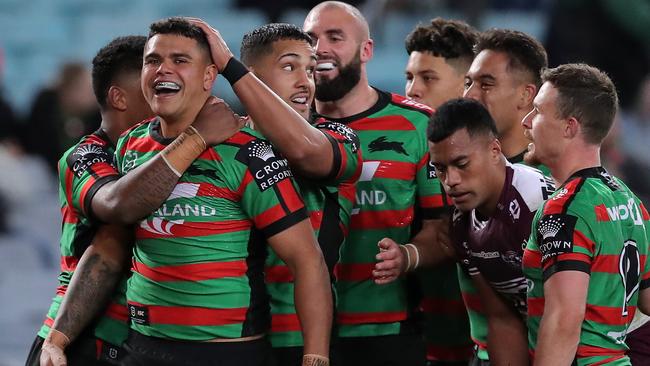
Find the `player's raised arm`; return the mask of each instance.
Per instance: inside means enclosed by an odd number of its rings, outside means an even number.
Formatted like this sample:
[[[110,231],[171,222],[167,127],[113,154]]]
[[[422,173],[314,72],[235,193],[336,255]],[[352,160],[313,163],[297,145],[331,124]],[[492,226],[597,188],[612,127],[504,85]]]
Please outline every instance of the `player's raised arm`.
[[[205,33],[210,44],[212,57],[219,71],[231,84],[235,93],[255,123],[255,128],[260,130],[288,160],[294,170],[313,177],[324,177],[330,174],[334,160],[332,145],[326,136],[316,128],[284,101],[259,79],[249,71],[247,67],[235,58],[218,31],[199,19],[191,18],[190,21],[201,28]],[[313,75],[311,80],[304,80],[305,83],[313,83]],[[315,65],[315,52],[313,61]],[[304,107],[309,108],[309,104]]]
[[[193,124],[181,134],[158,155],[145,164],[129,172],[118,180],[107,183],[96,192],[92,199],[92,213],[101,220],[106,222],[128,224],[133,223],[157,209],[169,196],[182,174],[201,153],[209,146],[215,145],[224,141],[240,129],[243,124],[242,120],[232,112],[228,105],[218,98],[212,97],[207,100]]]

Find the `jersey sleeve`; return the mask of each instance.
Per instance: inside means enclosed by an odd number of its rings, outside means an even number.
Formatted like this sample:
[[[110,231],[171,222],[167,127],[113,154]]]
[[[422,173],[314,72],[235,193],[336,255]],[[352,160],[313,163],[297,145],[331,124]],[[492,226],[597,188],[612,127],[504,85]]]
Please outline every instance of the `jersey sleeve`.
[[[577,212],[574,205],[564,213],[555,213],[551,214],[543,213],[535,229],[536,240],[541,256],[541,264],[543,272],[543,280],[545,281],[557,272],[569,270],[582,272],[590,274],[592,262],[598,250],[589,221]]]
[[[418,163],[416,169],[416,182],[417,186],[418,202],[421,209],[423,219],[434,219],[438,218],[442,215],[450,212],[452,206],[445,193],[442,184],[437,177],[434,167],[430,160],[430,156],[427,150]]]
[[[327,138],[332,146],[333,156],[333,161],[331,173],[324,179],[327,185],[338,186],[342,184],[353,184],[358,180],[361,173],[362,163],[362,157],[359,138],[353,129],[343,124],[329,121],[324,121],[315,125]]]
[[[72,149],[68,151],[67,155],[63,157],[59,167],[65,169],[61,172],[63,180],[62,184],[66,193],[66,198],[70,206],[76,211],[87,217],[92,217],[91,208],[91,202],[94,195],[102,186],[111,181],[119,179],[119,174],[115,166],[114,156],[108,143],[92,136]]]
[[[283,231],[307,218],[307,212],[286,159],[282,158],[271,146],[267,141],[256,139],[243,146],[236,155],[236,160],[244,164],[246,168],[240,185],[237,189],[241,194],[242,207],[246,215],[251,218],[255,226],[267,238]]]

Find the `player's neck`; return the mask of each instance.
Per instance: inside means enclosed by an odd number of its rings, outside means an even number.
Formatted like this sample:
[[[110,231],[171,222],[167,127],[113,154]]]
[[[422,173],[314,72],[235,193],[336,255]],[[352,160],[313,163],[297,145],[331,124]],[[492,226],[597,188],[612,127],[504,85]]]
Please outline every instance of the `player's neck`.
[[[363,112],[371,108],[377,101],[379,96],[376,90],[369,86],[366,75],[362,74],[361,81],[342,98],[338,100],[329,102],[321,102],[316,99],[316,109],[319,114],[327,117],[336,118],[343,118],[352,116]]]
[[[526,137],[524,134],[523,127],[519,126],[514,126],[500,135],[499,137],[503,154],[508,158],[514,157],[520,154],[527,149],[527,147],[530,141]]]
[[[129,128],[133,124],[130,124],[122,118],[120,116],[117,112],[109,111],[101,111],[102,121],[100,127],[106,134],[113,145],[116,145],[120,135]]]
[[[566,151],[551,162],[547,165],[558,187],[566,182],[574,173],[587,168],[596,167],[601,165],[600,154],[600,146],[584,144],[586,145],[576,146],[570,151]]]
[[[202,102],[199,106],[198,102],[197,105],[189,107],[175,114],[166,116],[159,116],[161,123],[161,135],[165,138],[174,138],[178,136],[190,126],[194,121],[203,105]]]

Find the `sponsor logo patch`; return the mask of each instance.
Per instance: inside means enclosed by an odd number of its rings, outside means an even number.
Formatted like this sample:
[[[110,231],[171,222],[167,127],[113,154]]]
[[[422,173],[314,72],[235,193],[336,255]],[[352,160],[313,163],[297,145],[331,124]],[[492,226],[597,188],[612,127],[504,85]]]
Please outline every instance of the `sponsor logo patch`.
[[[573,252],[573,235],[577,217],[563,214],[552,214],[543,217],[538,224],[537,228],[539,247],[542,257],[542,262],[559,255]]]
[[[434,164],[429,160],[427,166],[427,173],[428,179],[433,179],[437,178],[437,176]]]
[[[335,122],[328,121],[320,123],[316,126],[320,129],[326,129],[334,132],[343,137],[343,140],[337,139],[339,142],[351,144],[351,148],[352,152],[357,152],[360,146],[360,142],[358,137],[354,130],[347,126],[343,124]]]
[[[277,156],[270,143],[264,140],[253,140],[241,148],[236,156],[237,160],[247,165],[256,183],[262,192],[272,187],[276,184],[286,179],[293,177],[293,174],[289,167],[286,159]]]
[[[83,176],[89,168],[90,169],[94,164],[101,163],[105,163],[113,165],[113,155],[108,153],[105,149],[100,146],[91,144],[85,144],[77,146],[73,153],[68,156],[67,161],[68,165],[72,170],[75,175],[79,178]]]

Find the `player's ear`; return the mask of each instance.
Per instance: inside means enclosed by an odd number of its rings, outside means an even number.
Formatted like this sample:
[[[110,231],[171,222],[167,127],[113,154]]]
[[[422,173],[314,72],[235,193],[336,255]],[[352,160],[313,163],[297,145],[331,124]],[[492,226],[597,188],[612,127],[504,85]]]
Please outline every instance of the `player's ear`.
[[[577,136],[580,132],[581,126],[580,122],[574,117],[570,117],[566,119],[566,123],[564,127],[564,136],[569,138],[573,138]]]
[[[218,74],[217,66],[213,64],[209,64],[211,65],[206,66],[203,83],[203,89],[207,91],[212,89],[214,83]]]
[[[499,140],[495,136],[490,143],[490,148],[491,156],[493,159],[500,160],[502,153],[501,145]]]
[[[536,85],[532,84],[525,84],[520,95],[519,109],[523,109],[530,110],[534,99],[537,93],[537,89]]]
[[[106,104],[112,108],[124,112],[127,108],[127,99],[124,90],[117,86],[113,85],[109,88],[106,99]]]

